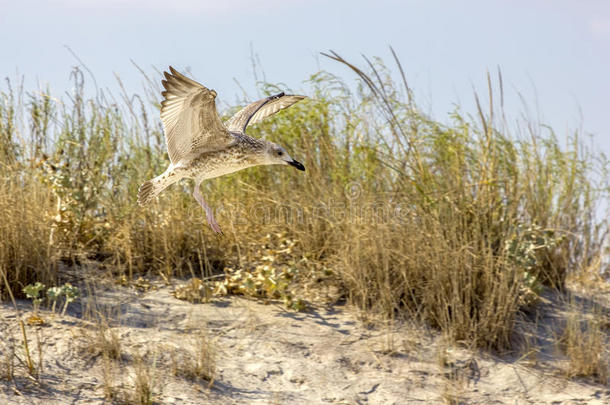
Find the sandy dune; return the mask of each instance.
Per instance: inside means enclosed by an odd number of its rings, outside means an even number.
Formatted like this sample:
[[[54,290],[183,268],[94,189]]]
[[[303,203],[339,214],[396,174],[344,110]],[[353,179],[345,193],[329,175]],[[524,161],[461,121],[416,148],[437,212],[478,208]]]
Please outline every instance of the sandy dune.
[[[356,311],[346,306],[315,308],[307,313],[290,312],[280,306],[236,297],[215,300],[206,304],[194,304],[178,300],[171,295],[172,287],[160,286],[146,291],[117,286],[96,287],[96,293],[75,304],[64,318],[41,310],[44,326],[27,326],[29,344],[37,363],[36,329],[42,346],[43,371],[39,383],[28,377],[17,359],[14,383],[0,379],[0,404],[66,404],[121,403],[132,397],[137,364],[146,365],[156,403],[169,404],[269,404],[365,404],[455,403],[482,404],[610,404],[610,388],[583,381],[567,380],[560,372],[560,360],[503,358],[444,345],[442,338],[432,331],[403,324],[380,328],[365,327]],[[176,375],[174,371],[182,366],[171,359],[177,352],[192,356],[197,350],[196,338],[203,329],[215,353],[216,374],[212,386],[205,380]],[[93,308],[113,319],[111,326],[120,343],[121,359],[107,361],[95,348],[98,329],[90,319]],[[0,308],[1,359],[6,359],[9,342],[13,342],[18,357],[23,358],[21,333],[13,306],[5,303]],[[110,385],[116,395],[113,401],[105,400],[105,388]],[[20,302],[24,318],[31,309],[28,302]]]

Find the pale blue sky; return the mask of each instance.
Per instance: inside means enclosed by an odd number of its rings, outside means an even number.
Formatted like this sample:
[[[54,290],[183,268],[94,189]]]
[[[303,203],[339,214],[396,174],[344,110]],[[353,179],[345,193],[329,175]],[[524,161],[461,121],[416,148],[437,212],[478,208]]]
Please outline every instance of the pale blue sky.
[[[353,78],[345,69],[317,55],[330,48],[359,63],[360,54],[383,57],[390,62],[388,45],[392,45],[399,55],[418,102],[437,118],[443,119],[456,101],[469,111],[473,107],[472,88],[484,90],[485,71],[502,67],[510,113],[521,108],[513,90],[520,90],[533,108],[537,103],[544,121],[564,135],[568,128],[582,127],[587,133],[593,133],[600,148],[610,155],[610,110],[607,97],[610,91],[610,0],[512,0],[483,1],[385,0],[367,1],[269,0],[167,1],[155,0],[90,0],[0,1],[0,76],[15,78],[17,74],[25,75],[28,88],[33,88],[37,82],[49,83],[55,94],[70,89],[69,71],[77,63],[63,45],[71,47],[93,72],[99,85],[116,91],[115,72],[121,76],[129,90],[137,91],[143,79],[130,62],[131,58],[146,70],[163,69],[170,64],[180,69],[189,68],[197,79],[218,91],[221,100],[232,104],[240,92],[234,77],[246,88],[252,97],[256,96],[250,61],[251,45],[259,57],[269,82],[281,82],[296,90],[306,88],[302,81],[321,68]]]

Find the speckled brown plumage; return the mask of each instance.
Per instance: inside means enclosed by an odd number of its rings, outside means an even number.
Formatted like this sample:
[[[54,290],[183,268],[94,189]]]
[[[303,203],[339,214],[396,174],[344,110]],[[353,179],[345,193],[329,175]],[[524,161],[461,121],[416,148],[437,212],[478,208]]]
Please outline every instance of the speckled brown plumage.
[[[304,96],[279,94],[251,103],[235,114],[225,125],[218,116],[215,104],[216,92],[181,74],[170,66],[170,72],[164,72],[165,79],[162,83],[165,89],[162,93],[164,99],[161,103],[161,116],[171,163],[164,173],[142,184],[138,193],[138,204],[147,205],[165,188],[183,178],[190,178],[195,180],[194,196],[204,209],[210,226],[216,233],[222,233],[210,208],[199,191],[199,185],[203,180],[219,176],[257,165],[278,164],[289,164],[300,170],[305,170],[303,165],[290,157],[282,147],[265,140],[253,138],[245,134],[246,127],[282,110],[305,98]]]

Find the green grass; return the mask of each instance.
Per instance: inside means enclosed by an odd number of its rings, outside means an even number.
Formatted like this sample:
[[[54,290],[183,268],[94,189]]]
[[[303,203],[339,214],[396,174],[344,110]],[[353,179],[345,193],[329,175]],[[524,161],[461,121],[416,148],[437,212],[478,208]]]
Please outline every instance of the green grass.
[[[606,158],[584,148],[580,132],[571,133],[564,148],[554,132],[537,121],[520,123],[521,133],[503,124],[503,112],[491,101],[503,97],[500,77],[494,89],[491,77],[487,106],[476,97],[477,118],[454,110],[447,125],[427,117],[417,106],[407,83],[376,59],[364,72],[350,64],[345,68],[356,73],[356,86],[324,72],[315,73],[305,85],[310,98],[247,131],[254,136],[265,136],[283,145],[308,168],[306,174],[281,167],[259,167],[207,182],[202,188],[227,236],[216,238],[207,228],[205,217],[190,194],[191,183],[183,182],[164,191],[157,202],[143,209],[135,204],[138,185],[162,171],[168,163],[158,112],[158,99],[126,96],[119,102],[108,95],[86,98],[82,73],[74,71],[75,92],[61,100],[44,92],[21,93],[8,87],[0,92],[0,233],[0,269],[7,280],[0,286],[0,298],[8,298],[8,286],[17,296],[25,285],[38,281],[57,286],[59,262],[78,264],[84,258],[98,260],[109,273],[129,279],[145,274],[169,278],[179,276],[204,276],[225,267],[250,268],[261,262],[261,245],[297,242],[281,264],[290,267],[296,281],[332,273],[349,301],[361,308],[390,318],[408,315],[437,327],[454,339],[478,346],[508,348],[515,315],[523,303],[523,291],[542,285],[563,289],[567,275],[600,270],[598,264],[608,224],[596,222],[594,212],[609,190]],[[160,98],[152,89],[144,93]]]

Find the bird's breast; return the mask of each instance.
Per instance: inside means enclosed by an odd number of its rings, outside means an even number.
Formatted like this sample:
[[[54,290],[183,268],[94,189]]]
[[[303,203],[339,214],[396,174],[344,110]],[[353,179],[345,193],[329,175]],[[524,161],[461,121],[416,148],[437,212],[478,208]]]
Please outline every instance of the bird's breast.
[[[215,153],[207,156],[203,156],[193,162],[193,172],[197,173],[193,177],[200,179],[208,179],[222,176],[228,174],[256,165],[256,163],[246,155],[238,153]]]

